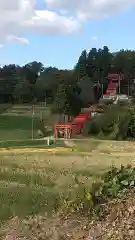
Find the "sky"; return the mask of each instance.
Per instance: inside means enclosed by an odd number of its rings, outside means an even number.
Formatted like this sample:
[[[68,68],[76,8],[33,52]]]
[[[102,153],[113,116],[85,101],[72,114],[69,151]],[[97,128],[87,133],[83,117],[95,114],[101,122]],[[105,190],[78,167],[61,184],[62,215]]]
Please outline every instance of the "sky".
[[[107,45],[111,51],[116,51],[122,48],[127,49],[135,49],[135,0],[9,0],[0,0],[0,65],[13,63],[21,65],[34,61],[39,61],[43,63],[45,67],[50,66],[54,66],[60,68],[74,68],[82,50],[86,49],[87,51],[93,47],[100,48]]]

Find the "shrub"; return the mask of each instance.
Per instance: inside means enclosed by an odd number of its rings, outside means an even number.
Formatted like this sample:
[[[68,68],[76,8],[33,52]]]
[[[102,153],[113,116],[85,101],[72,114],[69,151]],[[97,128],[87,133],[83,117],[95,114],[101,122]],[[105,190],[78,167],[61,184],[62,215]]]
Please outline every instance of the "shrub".
[[[114,106],[110,106],[104,114],[95,116],[92,120],[90,120],[86,121],[85,126],[84,124],[83,135],[85,135],[86,136],[90,134],[99,136],[100,133],[102,133],[103,137],[108,136],[109,139],[123,140],[127,138],[134,139],[135,137],[135,109],[130,109],[123,107],[122,107],[119,105],[112,105]]]
[[[101,181],[95,181],[97,182],[93,182],[92,186],[88,188],[83,185],[84,184],[78,183],[78,187],[76,191],[73,196],[69,195],[66,199],[65,198],[63,202],[64,204],[64,208],[68,210],[69,211],[74,212],[78,212],[82,214],[83,215],[91,215],[94,209],[97,204],[101,203],[100,200],[101,200],[100,197],[102,189],[102,185]]]
[[[135,168],[133,168],[129,165],[125,167],[121,165],[121,167],[117,168],[114,166],[106,173],[103,175],[102,179],[96,180],[96,181],[92,183],[91,187],[87,188],[81,183],[80,184],[77,180],[78,187],[74,196],[67,197],[64,201],[64,207],[69,210],[73,212],[78,212],[82,214],[89,215],[90,215],[95,212],[100,216],[102,216],[104,212],[103,213],[104,209],[102,207],[106,202],[110,200],[110,199],[123,197],[127,192],[135,187]]]
[[[126,167],[125,168],[122,164],[120,168],[121,169],[115,168],[117,167],[112,167],[104,176],[103,180],[104,180],[103,186],[102,193],[105,197],[113,198],[119,196],[123,196],[123,193],[124,195],[126,191],[134,187],[135,187],[135,168],[133,168],[129,165]]]
[[[128,117],[128,126],[127,133],[127,137],[134,139],[135,139],[135,109],[133,109],[135,108],[131,109]]]
[[[129,109],[128,109],[124,111],[123,110],[123,114],[121,114],[119,121],[119,131],[117,135],[116,139],[123,139],[121,140],[128,139],[135,139],[135,109],[133,108]]]
[[[95,116],[92,120],[87,121],[85,125],[84,126],[84,132],[83,130],[84,135],[93,134],[99,134],[101,132],[105,133],[103,134],[108,134],[112,132],[113,130],[114,125],[118,120],[119,119],[120,107],[118,106],[112,106],[107,109],[107,110],[104,114]]]
[[[96,117],[95,117],[91,120],[87,120],[84,125],[83,130],[83,134],[84,136],[88,136],[90,134],[98,134],[100,131],[100,125],[99,125]]]
[[[39,119],[36,119],[35,124],[35,128],[40,131],[42,136],[44,137],[47,136],[47,130],[44,125],[44,122]]]
[[[11,104],[7,103],[8,104],[0,104],[0,114],[4,112],[8,109],[11,108]]]
[[[83,136],[88,136],[90,134],[92,127],[92,121],[91,120],[87,120],[84,124],[84,126],[82,132]]]
[[[125,140],[127,137],[128,132],[129,118],[129,114],[128,113],[122,118],[121,116],[121,119],[119,121],[119,126],[118,127],[119,129],[116,136],[116,140]]]

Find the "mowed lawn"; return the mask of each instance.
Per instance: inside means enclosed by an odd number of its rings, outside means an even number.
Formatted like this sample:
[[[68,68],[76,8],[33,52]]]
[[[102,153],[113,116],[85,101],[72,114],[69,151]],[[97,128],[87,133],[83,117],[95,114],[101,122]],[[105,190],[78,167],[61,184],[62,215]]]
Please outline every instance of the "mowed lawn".
[[[32,136],[32,119],[31,117],[23,116],[8,116],[0,115],[0,140],[13,140],[26,139],[30,139]],[[33,128],[35,132],[36,130],[36,118],[34,118],[33,124]]]
[[[34,117],[33,124],[33,132],[32,129],[32,118],[27,116],[10,116],[0,115],[0,148],[26,148],[31,147],[36,148],[34,147],[42,148],[46,148],[47,146],[47,140],[39,139],[38,141],[37,137],[38,138],[36,134],[38,129],[39,119],[39,118]],[[61,147],[66,145],[61,141],[56,144],[54,144],[50,147],[54,147],[56,146]],[[33,136],[33,140],[32,138]]]

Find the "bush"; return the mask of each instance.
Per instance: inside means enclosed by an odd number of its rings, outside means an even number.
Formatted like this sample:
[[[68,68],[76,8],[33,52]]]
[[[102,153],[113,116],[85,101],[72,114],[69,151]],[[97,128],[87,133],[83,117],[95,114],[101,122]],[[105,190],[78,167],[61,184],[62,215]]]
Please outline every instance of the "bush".
[[[101,181],[97,181],[92,183],[91,187],[88,188],[83,185],[84,184],[78,183],[78,187],[76,191],[76,192],[72,193],[75,195],[71,196],[71,195],[66,198],[63,202],[64,204],[64,208],[67,209],[72,212],[78,212],[82,214],[80,215],[91,215],[94,209],[97,204],[101,203],[103,203],[99,201],[102,200],[98,197],[101,196],[102,186],[102,185]]]
[[[112,167],[112,169],[105,174],[103,179],[104,181],[103,185],[102,194],[106,197],[112,198],[120,196],[123,196],[127,190],[129,190],[134,187],[135,187],[135,168],[132,168],[129,164],[127,167],[121,166],[120,169],[116,168],[117,167]]]
[[[93,134],[95,135],[101,133],[99,132],[103,132],[103,134],[108,134],[112,132],[113,130],[114,124],[118,121],[120,110],[119,106],[112,106],[107,109],[107,110],[104,114],[95,116],[92,120],[86,121],[86,124],[84,126],[84,132],[83,130],[84,135]]]
[[[7,103],[8,104],[0,104],[0,114],[4,112],[8,109],[11,108],[11,104]]]
[[[89,135],[91,131],[92,121],[91,120],[87,120],[84,124],[84,126],[82,132],[83,136],[88,136]]]
[[[35,128],[41,132],[42,137],[46,137],[47,135],[47,130],[44,125],[44,122],[39,119],[36,119],[35,124]]]
[[[120,140],[129,139],[135,139],[135,109],[133,108],[126,110],[126,108],[124,112],[123,110],[123,115],[121,117],[119,121],[119,131],[117,135],[116,139],[122,139]]]
[[[127,137],[130,138],[135,139],[135,109],[133,109],[135,108],[131,109],[128,117],[128,122]]]
[[[88,136],[89,134],[96,135],[98,136],[101,132],[103,137],[108,136],[109,139],[124,140],[128,138],[129,139],[135,139],[135,109],[130,109],[116,105],[112,105],[114,106],[110,106],[104,114],[95,116],[92,120],[89,120],[85,123],[83,131],[83,135]]]
[[[128,128],[129,122],[129,118],[130,118],[128,113],[122,118],[121,116],[121,119],[119,121],[119,126],[118,127],[119,129],[116,136],[116,140],[125,140],[127,138]]]
[[[108,172],[103,175],[102,179],[96,180],[96,181],[92,183],[91,187],[87,188],[81,183],[80,184],[77,180],[78,187],[74,196],[67,197],[64,201],[64,207],[69,210],[73,212],[78,212],[82,214],[89,215],[94,212],[98,213],[101,217],[102,215],[104,210],[102,207],[105,203],[112,199],[117,198],[123,197],[127,192],[135,187],[135,168],[133,168],[129,165],[126,167],[121,165],[121,167],[117,168],[113,166],[112,167]]]
[[[97,121],[97,118],[95,117],[91,120],[87,120],[84,125],[82,134],[85,136],[88,136],[90,134],[95,134],[95,135],[99,133],[100,131],[100,126]]]

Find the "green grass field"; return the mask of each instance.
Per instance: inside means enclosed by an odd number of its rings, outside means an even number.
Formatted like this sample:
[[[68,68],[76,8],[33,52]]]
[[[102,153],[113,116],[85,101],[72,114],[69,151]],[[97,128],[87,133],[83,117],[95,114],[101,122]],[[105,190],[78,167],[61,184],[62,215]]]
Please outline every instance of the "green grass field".
[[[0,115],[0,140],[15,140],[24,139],[28,139],[32,138],[32,119],[31,117],[21,116],[6,116]],[[33,125],[33,132],[35,135],[36,129],[36,118],[34,118]]]
[[[40,118],[36,116],[33,117],[33,121],[32,122],[32,117],[31,115],[27,115],[26,109],[31,111],[31,106],[14,106],[13,111],[15,109],[17,114],[22,108],[23,115],[12,115],[10,111],[12,110],[12,108],[7,110],[9,115],[0,115],[0,148],[29,148],[27,147],[36,148],[48,148],[47,143],[47,141],[45,140],[35,140],[38,138],[37,133],[37,132],[39,125],[39,120]],[[62,146],[66,146],[61,142],[57,142],[59,143],[51,145],[49,148],[51,147]],[[47,124],[50,123],[49,119],[47,118],[45,123]],[[38,109],[38,106],[37,109],[40,114],[40,105]],[[5,109],[7,107],[2,106],[2,109]],[[26,112],[26,117],[25,115]]]
[[[32,140],[27,139],[29,140],[24,139],[26,140],[12,140],[4,141],[0,141],[0,149],[3,148],[14,148],[12,149],[20,148],[18,149],[23,148],[50,148],[61,147],[65,147],[65,145],[63,141],[58,141],[55,143],[49,146],[47,144],[47,140],[43,139],[42,141],[42,139],[36,140],[38,139]]]
[[[1,129],[10,130],[18,129],[23,130],[30,130],[31,128],[32,121],[30,117],[14,116],[4,116],[0,115],[0,131]]]
[[[13,106],[6,104],[1,104],[0,107],[0,141],[17,140],[24,140],[28,139],[37,138],[37,132],[40,118],[43,117],[44,120],[46,125],[51,124],[49,120],[50,112],[49,107],[45,107],[40,105],[35,105],[34,110],[34,114],[35,112],[33,119],[32,118],[32,105],[13,105]]]

